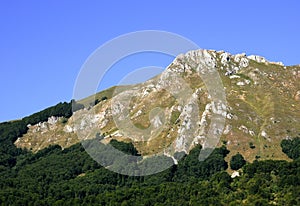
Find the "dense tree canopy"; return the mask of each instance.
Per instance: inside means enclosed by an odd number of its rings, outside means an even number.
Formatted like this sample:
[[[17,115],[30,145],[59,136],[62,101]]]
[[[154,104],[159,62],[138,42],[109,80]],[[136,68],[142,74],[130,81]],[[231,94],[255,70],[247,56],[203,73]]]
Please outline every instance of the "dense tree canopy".
[[[283,140],[281,143],[282,151],[287,154],[289,158],[294,159],[296,159],[300,157],[300,138],[298,137],[296,138],[287,140]]]
[[[15,147],[13,143],[17,140],[16,139],[26,133],[28,129],[27,125],[30,124],[32,125],[40,122],[47,121],[49,117],[54,116],[58,116],[68,118],[72,115],[72,106],[71,102],[69,103],[64,102],[48,108],[44,110],[31,115],[20,120],[13,121],[9,122],[0,123],[0,141],[1,145],[0,150],[0,171],[6,168],[13,167],[16,163],[16,157],[22,154],[27,151],[23,151]]]
[[[230,161],[230,168],[233,170],[237,170],[243,167],[246,163],[245,159],[244,158],[241,154],[237,153],[239,154],[237,154],[233,156],[232,157]]]
[[[242,202],[247,205],[265,205],[275,202],[279,205],[296,205],[300,203],[300,163],[299,159],[292,162],[270,160],[266,161],[255,161],[251,164],[247,164],[242,167],[244,175],[233,179],[226,173],[227,163],[223,160],[229,151],[224,147],[218,148],[204,161],[199,162],[198,157],[201,147],[197,147],[181,159],[178,164],[158,174],[142,177],[132,177],[118,174],[106,169],[93,160],[85,151],[80,143],[69,148],[63,150],[58,146],[51,146],[34,154],[27,152],[17,156],[15,166],[8,170],[1,170],[0,175],[0,204],[10,205],[126,205],[240,205]],[[125,152],[135,153],[130,144],[123,143],[113,140],[112,144],[120,148]]]

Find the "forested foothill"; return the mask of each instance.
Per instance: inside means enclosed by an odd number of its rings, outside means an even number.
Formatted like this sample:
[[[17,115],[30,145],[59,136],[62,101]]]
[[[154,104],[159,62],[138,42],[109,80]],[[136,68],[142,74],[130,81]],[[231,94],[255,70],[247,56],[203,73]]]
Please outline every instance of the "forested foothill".
[[[188,155],[184,155],[177,164],[162,172],[148,176],[128,176],[115,173],[103,167],[91,158],[80,143],[64,149],[56,145],[50,146],[36,153],[16,148],[13,142],[27,132],[27,124],[35,124],[41,121],[45,121],[51,116],[62,116],[68,119],[72,114],[72,102],[68,103],[61,103],[37,113],[19,120],[0,124],[0,205],[143,205],[300,205],[300,138],[296,137],[289,140],[283,140],[281,144],[282,150],[293,161],[265,160],[256,160],[252,163],[246,162],[241,154],[236,154],[228,164],[224,159],[230,151],[224,146],[215,149],[207,159],[201,162],[198,158],[201,146],[195,147]],[[111,140],[110,145],[127,154],[138,156],[142,158],[132,144]],[[229,168],[240,171],[240,176],[233,178],[227,173]]]

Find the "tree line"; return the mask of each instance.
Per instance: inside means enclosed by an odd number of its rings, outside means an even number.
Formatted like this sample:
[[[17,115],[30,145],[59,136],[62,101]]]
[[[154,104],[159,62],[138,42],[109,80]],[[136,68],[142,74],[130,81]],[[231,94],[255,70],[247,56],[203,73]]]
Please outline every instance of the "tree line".
[[[245,163],[240,155],[235,155],[229,163],[235,162],[241,167],[242,175],[233,179],[226,171],[228,164],[224,159],[229,152],[225,146],[215,149],[205,161],[199,162],[198,156],[202,146],[195,147],[188,155],[184,154],[177,165],[157,174],[139,177],[135,177],[118,174],[106,169],[93,160],[85,151],[81,144],[77,144],[63,150],[58,146],[51,146],[34,154],[29,152],[19,155],[14,166],[9,170],[5,170],[0,173],[0,203],[4,205],[243,205],[267,205],[271,204],[284,205],[300,205],[300,159],[296,158],[292,162],[271,160],[260,161],[256,160],[252,163]],[[129,154],[139,155],[131,143],[125,143],[112,140],[111,145]],[[299,138],[295,140],[288,140],[291,147],[299,146]],[[244,165],[240,166],[241,161]]]

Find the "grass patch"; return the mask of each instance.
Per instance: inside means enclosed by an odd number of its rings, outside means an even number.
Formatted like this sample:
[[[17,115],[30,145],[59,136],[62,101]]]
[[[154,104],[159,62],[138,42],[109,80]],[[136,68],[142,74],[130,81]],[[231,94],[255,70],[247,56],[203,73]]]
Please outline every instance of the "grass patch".
[[[170,124],[175,124],[175,123],[179,117],[181,113],[178,111],[173,111],[171,115]]]

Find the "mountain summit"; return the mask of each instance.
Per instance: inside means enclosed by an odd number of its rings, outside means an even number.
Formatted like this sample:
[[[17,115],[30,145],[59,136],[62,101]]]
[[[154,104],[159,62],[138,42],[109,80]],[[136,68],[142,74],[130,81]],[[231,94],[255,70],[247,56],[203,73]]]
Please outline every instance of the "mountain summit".
[[[161,153],[172,157],[176,151],[188,153],[195,145],[200,144],[208,148],[225,144],[231,152],[227,158],[239,152],[250,162],[257,158],[266,159],[289,159],[281,150],[280,145],[281,139],[287,139],[297,136],[300,131],[300,66],[285,66],[280,62],[271,62],[260,56],[240,54],[233,55],[225,51],[197,50],[178,55],[173,62],[167,67],[163,73],[141,84],[114,87],[82,100],[78,101],[86,107],[77,111],[68,119],[61,117],[50,117],[48,121],[28,126],[28,132],[14,142],[17,147],[26,148],[35,152],[53,144],[58,144],[64,148],[68,147],[82,140],[95,138],[100,135],[102,143],[108,143],[112,138],[121,141],[132,142],[139,152],[144,156]],[[217,89],[221,85],[224,92],[224,101],[218,101],[212,96],[208,83]],[[212,79],[204,79],[206,73],[210,73],[209,69],[214,69],[220,77],[220,85]],[[209,136],[210,131],[221,138],[212,140]],[[222,92],[216,96],[221,98]]]

